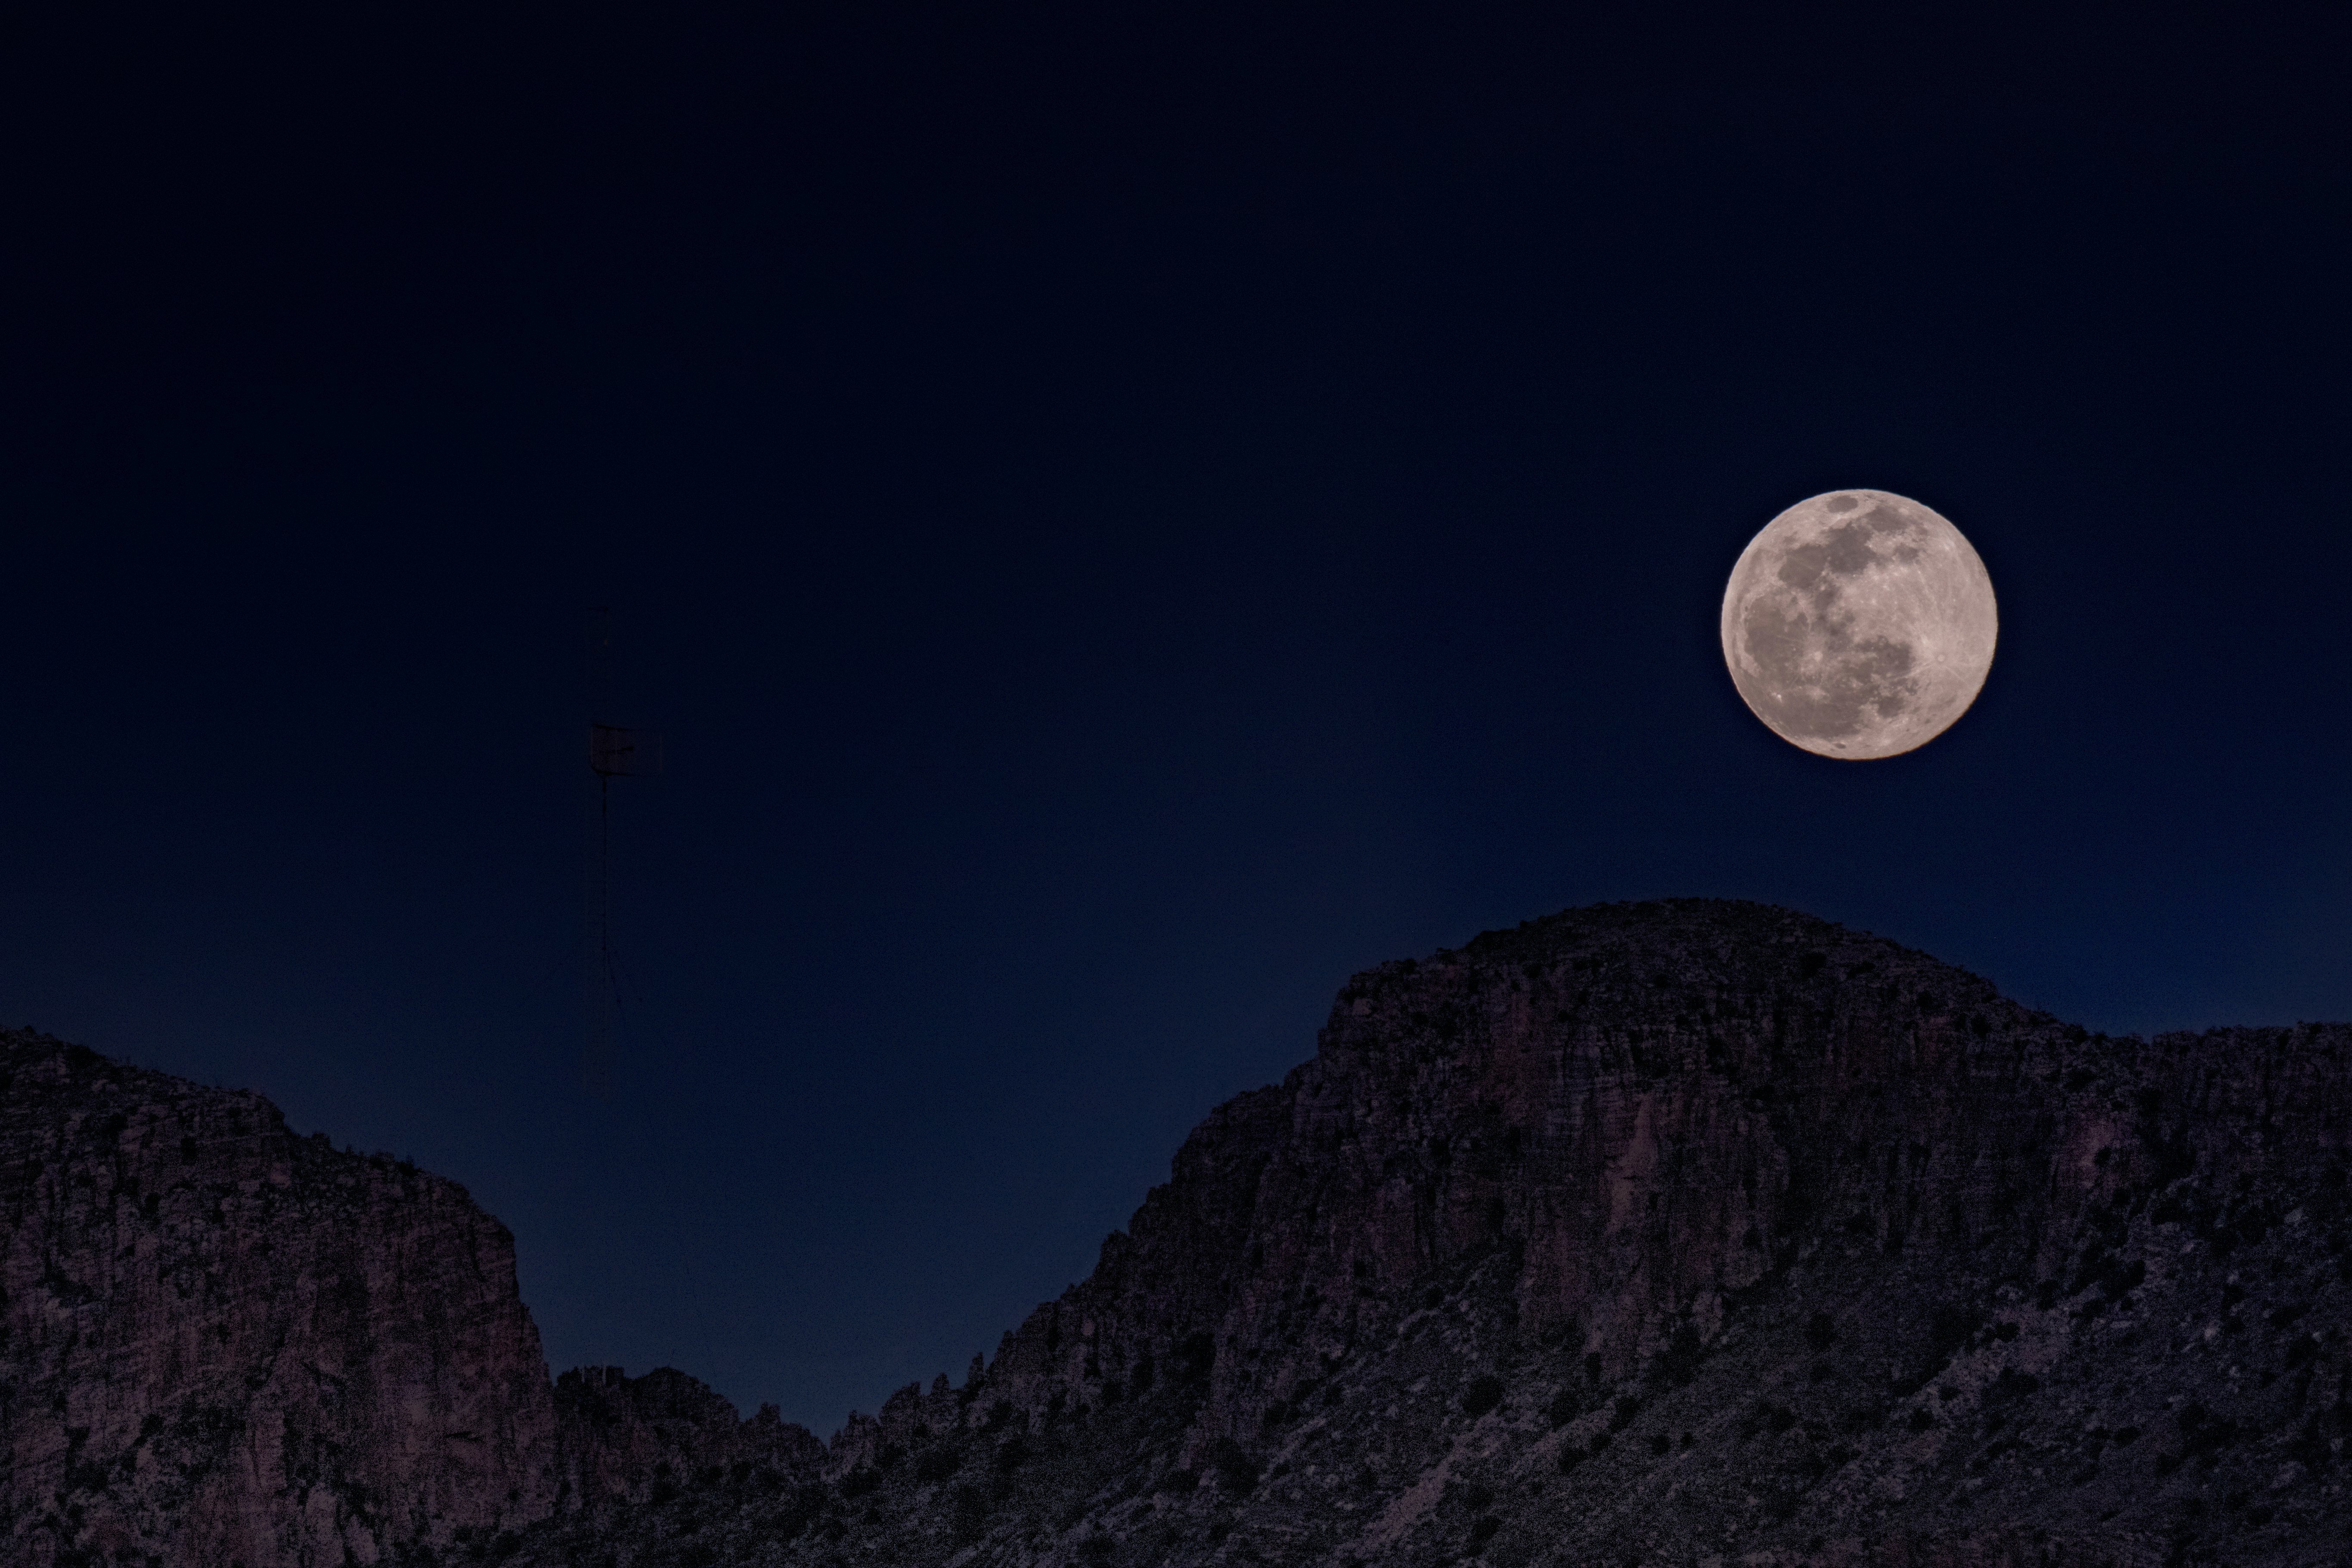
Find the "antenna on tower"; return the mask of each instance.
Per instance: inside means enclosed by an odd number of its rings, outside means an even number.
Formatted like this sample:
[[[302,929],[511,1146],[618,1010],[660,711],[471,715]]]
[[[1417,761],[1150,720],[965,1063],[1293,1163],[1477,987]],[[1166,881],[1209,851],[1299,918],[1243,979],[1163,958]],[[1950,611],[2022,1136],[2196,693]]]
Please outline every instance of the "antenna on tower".
[[[587,611],[588,761],[596,789],[592,799],[584,903],[587,1027],[582,1086],[596,1099],[611,1099],[618,973],[611,920],[610,834],[611,785],[614,779],[659,772],[659,746],[656,737],[613,721],[610,605],[598,605]]]

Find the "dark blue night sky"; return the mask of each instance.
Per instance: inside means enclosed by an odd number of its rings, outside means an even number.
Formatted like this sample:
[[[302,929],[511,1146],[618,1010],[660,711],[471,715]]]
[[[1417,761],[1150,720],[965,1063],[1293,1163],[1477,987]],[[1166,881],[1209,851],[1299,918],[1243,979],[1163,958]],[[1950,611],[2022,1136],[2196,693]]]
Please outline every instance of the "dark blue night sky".
[[[1614,33],[1496,6],[1408,20],[1278,6],[895,7],[758,25],[573,8],[530,21],[427,16],[15,24],[6,52],[0,542],[6,638],[0,1016],[189,1077],[263,1089],[296,1125],[446,1172],[509,1225],[552,1363],[676,1363],[820,1429],[973,1353],[1079,1274],[1209,1107],[1299,1062],[1349,972],[1583,901],[1709,893],[1779,901],[1925,948],[2065,1017],[2115,1032],[2352,1016],[2352,316],[2343,26],[2324,6],[2107,14],[1667,11]],[[1718,597],[1739,548],[1784,505],[1848,485],[1916,496],[1969,533],[2001,595],[2000,652],[1976,708],[1926,750],[1882,763],[1825,762],[1775,739],[1740,704],[1716,645]],[[625,979],[614,1098],[583,1094],[583,607],[613,605],[618,719],[663,731],[667,773],[616,787],[614,900]]]

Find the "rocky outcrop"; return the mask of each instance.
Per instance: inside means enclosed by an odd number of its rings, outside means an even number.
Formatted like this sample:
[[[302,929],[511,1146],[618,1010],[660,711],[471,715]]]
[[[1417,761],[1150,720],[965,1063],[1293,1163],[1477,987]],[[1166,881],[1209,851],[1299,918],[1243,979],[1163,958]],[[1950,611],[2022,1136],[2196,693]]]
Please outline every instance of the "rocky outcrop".
[[[268,1100],[130,1068],[32,1032],[0,1033],[0,1557],[26,1564],[160,1563],[187,1568],[381,1562],[411,1542],[446,1546],[460,1533],[483,1539],[548,1512],[555,1479],[555,1416],[537,1332],[517,1293],[512,1237],[454,1184],[384,1156],[362,1157],[292,1133]]]
[[[1902,1270],[1927,1259],[1983,1279],[2042,1280],[2065,1272],[2078,1238],[2120,1202],[2199,1171],[2253,1184],[2315,1179],[2352,1143],[2352,1085],[2342,1031],[2230,1030],[2147,1043],[2103,1039],[2005,1001],[1989,983],[1885,942],[1783,911],[1696,902],[1584,911],[1483,938],[1461,952],[1382,965],[1342,991],[1314,1059],[1276,1088],[1237,1098],[1198,1130],[1124,1236],[1109,1239],[1096,1274],[1007,1342],[999,1380],[1032,1415],[1057,1389],[1077,1398],[1200,1331],[1254,1352],[1217,1363],[1203,1431],[1237,1436],[1359,1344],[1362,1306],[1501,1247],[1514,1257],[1510,1307],[1523,1334],[1572,1342],[1612,1383],[1633,1376],[1688,1335],[1716,1341],[1730,1307],[1822,1246],[1822,1229]]]
[[[552,1525],[525,1537],[522,1562],[1433,1564],[1475,1557],[1499,1563],[2310,1563],[2339,1562],[2347,1524],[2343,1443],[2352,1433],[2352,1030],[2339,1025],[2112,1040],[2004,1001],[1988,983],[1885,942],[1760,905],[1684,901],[1578,910],[1360,975],[1341,992],[1312,1062],[1213,1114],[1087,1280],[1037,1310],[961,1390],[904,1391],[898,1423],[852,1423],[814,1488],[713,1483],[571,1533]]]
[[[629,1379],[618,1366],[575,1368],[555,1380],[554,1395],[562,1474],[555,1500],[561,1510],[592,1519],[604,1518],[630,1504],[665,1501],[688,1484],[710,1485],[726,1477],[744,1481],[754,1471],[790,1482],[814,1478],[824,1463],[825,1448],[804,1426],[782,1422],[775,1405],[763,1405],[751,1418],[740,1419],[733,1405],[698,1380],[672,1367]]]
[[[5,1126],[8,1530],[27,1561],[331,1562],[385,1555],[604,1568],[880,1564],[2313,1564],[2342,1562],[2352,1407],[2352,1028],[2332,1025],[2113,1040],[2007,1002],[1988,983],[1886,942],[1765,906],[1693,900],[1580,910],[1358,976],[1339,994],[1313,1061],[1213,1112],[1086,1280],[1037,1310],[959,1384],[910,1384],[823,1445],[765,1411],[749,1420],[684,1373],[589,1369],[546,1384],[503,1233],[446,1183],[289,1137],[265,1102],[157,1079],[30,1037],[12,1044]]]

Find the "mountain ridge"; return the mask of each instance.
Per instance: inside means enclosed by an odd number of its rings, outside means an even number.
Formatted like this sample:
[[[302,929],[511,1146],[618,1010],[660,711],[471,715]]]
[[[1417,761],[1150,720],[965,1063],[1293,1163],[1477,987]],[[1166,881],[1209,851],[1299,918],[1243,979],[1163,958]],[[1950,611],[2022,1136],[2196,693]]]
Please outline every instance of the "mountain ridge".
[[[1341,990],[1310,1061],[1212,1111],[1087,1277],[1027,1316],[959,1386],[909,1384],[824,1442],[765,1413],[748,1419],[684,1374],[583,1368],[547,1384],[547,1432],[505,1507],[366,1539],[376,1558],[608,1564],[1213,1563],[2146,1563],[2340,1561],[2352,1267],[2345,1186],[2352,1125],[2352,1030],[2341,1025],[2109,1038],[2005,1000],[1990,983],[1895,943],[1767,905],[1689,900],[1577,909],[1362,973]],[[324,1535],[273,1561],[323,1561]]]

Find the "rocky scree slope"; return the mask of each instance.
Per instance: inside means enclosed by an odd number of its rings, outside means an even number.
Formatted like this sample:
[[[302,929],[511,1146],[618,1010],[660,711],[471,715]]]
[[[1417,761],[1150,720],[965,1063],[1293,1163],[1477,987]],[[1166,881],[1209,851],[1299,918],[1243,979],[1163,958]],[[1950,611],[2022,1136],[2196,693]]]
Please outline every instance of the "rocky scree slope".
[[[910,1385],[840,1433],[815,1465],[678,1455],[652,1492],[473,1549],[528,1564],[1280,1564],[2342,1563],[2352,1552],[2344,1489],[2351,1321],[2352,1029],[2328,1025],[2112,1040],[2004,1001],[1988,983],[1891,943],[1767,906],[1680,900],[1576,910],[1358,976],[1339,995],[1314,1061],[1213,1113],[1087,1279],[1040,1309],[960,1385]]]

